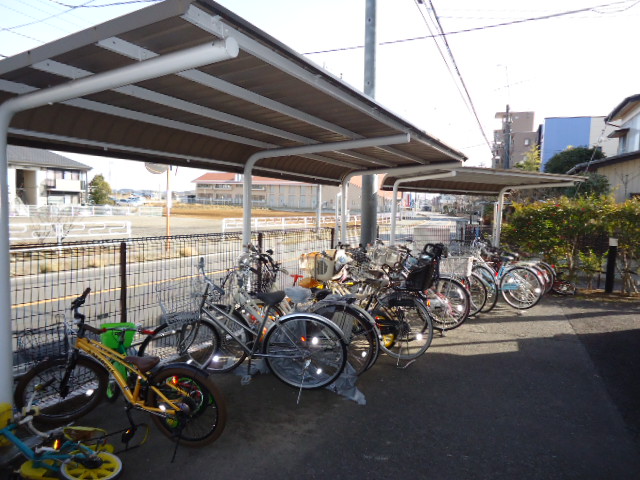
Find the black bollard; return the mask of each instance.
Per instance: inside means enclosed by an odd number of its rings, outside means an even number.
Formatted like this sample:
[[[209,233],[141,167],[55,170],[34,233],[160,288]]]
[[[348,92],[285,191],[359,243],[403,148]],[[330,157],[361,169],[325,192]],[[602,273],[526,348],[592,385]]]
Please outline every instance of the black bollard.
[[[605,293],[612,293],[614,288],[615,271],[617,252],[618,246],[618,242],[617,238],[609,238],[609,246],[607,258],[606,272],[605,285]]]

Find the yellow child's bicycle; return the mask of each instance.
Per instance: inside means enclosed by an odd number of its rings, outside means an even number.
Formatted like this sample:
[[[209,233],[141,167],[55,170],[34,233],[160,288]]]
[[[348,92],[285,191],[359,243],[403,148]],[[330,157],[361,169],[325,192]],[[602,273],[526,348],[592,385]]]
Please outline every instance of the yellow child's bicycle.
[[[61,357],[48,358],[35,366],[20,378],[16,386],[14,396],[15,405],[19,408],[24,407],[30,399],[40,411],[38,421],[44,424],[59,425],[79,418],[91,411],[105,398],[110,374],[122,392],[127,405],[126,412],[131,425],[135,425],[130,413],[132,409],[142,410],[150,413],[152,420],[162,433],[182,445],[194,447],[205,445],[215,441],[221,434],[226,424],[226,407],[223,397],[215,385],[202,370],[190,365],[179,363],[159,366],[159,357],[126,356],[96,340],[87,337],[86,332],[101,334],[110,331],[118,332],[121,337],[131,328],[127,326],[97,329],[85,323],[85,316],[79,312],[90,291],[88,287],[71,305],[76,329],[70,328],[65,318],[65,342],[67,346],[67,354]],[[70,341],[70,337],[74,332],[76,336],[75,344]]]

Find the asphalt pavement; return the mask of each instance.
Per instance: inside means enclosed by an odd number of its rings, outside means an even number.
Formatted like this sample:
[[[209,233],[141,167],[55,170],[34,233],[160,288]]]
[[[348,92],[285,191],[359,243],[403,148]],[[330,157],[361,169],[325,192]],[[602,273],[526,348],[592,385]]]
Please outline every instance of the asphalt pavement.
[[[166,479],[446,479],[640,479],[640,381],[640,302],[592,301],[573,298],[548,297],[531,310],[517,311],[500,303],[495,311],[471,320],[443,337],[437,334],[429,351],[407,369],[398,369],[394,360],[382,355],[375,366],[359,378],[357,386],[366,399],[364,406],[326,389],[303,392],[298,404],[298,392],[266,374],[256,376],[245,386],[238,375],[228,374],[212,376],[228,401],[228,420],[224,434],[213,444],[199,449],[179,448],[172,463],[173,444],[152,427],[148,443],[121,454],[125,479],[151,478]],[[126,426],[122,403],[106,404],[80,422],[113,430]],[[146,414],[136,413],[136,418],[146,422]]]

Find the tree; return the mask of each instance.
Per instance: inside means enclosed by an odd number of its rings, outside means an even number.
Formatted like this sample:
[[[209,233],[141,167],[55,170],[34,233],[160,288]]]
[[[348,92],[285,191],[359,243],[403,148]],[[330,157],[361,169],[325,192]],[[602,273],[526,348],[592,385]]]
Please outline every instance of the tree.
[[[593,172],[586,173],[587,180],[565,190],[565,195],[571,198],[582,197],[596,197],[608,195],[611,191],[608,179],[603,175]]]
[[[108,205],[113,203],[111,199],[110,200],[110,195],[112,192],[111,188],[108,182],[104,179],[103,175],[99,174],[94,177],[89,184],[90,188],[90,192],[89,197],[91,202],[96,205]]]
[[[565,150],[551,157],[545,165],[543,171],[547,173],[565,174],[573,167],[581,163],[586,163],[590,161],[602,159],[607,156],[598,148],[574,147],[570,147]]]
[[[540,149],[539,145],[533,145],[525,154],[523,160],[515,165],[515,168],[520,169],[525,171],[536,172],[540,172],[541,162]]]

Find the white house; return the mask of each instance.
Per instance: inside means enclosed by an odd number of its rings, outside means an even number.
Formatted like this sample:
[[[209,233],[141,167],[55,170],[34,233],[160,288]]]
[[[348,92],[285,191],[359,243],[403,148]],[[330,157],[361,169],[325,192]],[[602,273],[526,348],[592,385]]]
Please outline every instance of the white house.
[[[640,93],[626,98],[606,117],[605,121],[616,129],[609,134],[609,138],[618,138],[618,147],[617,154],[604,159],[577,165],[569,173],[594,172],[606,176],[614,192],[616,202],[623,202],[632,197],[640,196]]]
[[[10,204],[21,202],[26,205],[34,205],[38,206],[47,205],[77,204],[86,203],[87,199],[87,175],[91,167],[57,154],[44,150],[15,146],[8,146],[8,180]]]

